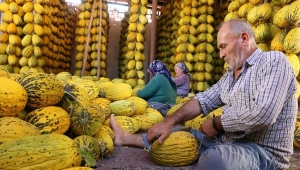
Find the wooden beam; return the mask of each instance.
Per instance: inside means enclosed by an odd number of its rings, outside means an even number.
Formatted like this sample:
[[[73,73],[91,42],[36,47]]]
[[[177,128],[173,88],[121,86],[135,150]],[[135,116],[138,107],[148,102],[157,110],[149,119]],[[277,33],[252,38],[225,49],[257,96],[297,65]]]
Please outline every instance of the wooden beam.
[[[155,60],[156,46],[156,34],[157,20],[156,16],[157,10],[157,2],[158,1],[154,0],[152,2],[152,11],[151,20],[152,18],[151,27],[151,31],[150,38],[151,36],[150,43],[150,60],[149,64],[150,63]]]

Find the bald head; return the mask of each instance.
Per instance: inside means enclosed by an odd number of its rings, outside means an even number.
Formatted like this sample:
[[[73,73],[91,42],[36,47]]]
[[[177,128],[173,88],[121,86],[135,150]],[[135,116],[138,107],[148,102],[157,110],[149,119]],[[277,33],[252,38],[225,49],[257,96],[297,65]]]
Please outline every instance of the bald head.
[[[243,20],[239,19],[231,19],[221,24],[220,27],[219,32],[221,32],[225,30],[221,28],[224,27],[226,27],[226,31],[228,31],[227,33],[235,34],[236,35],[240,35],[242,33],[247,33],[251,39],[255,40],[255,36],[254,32],[252,28],[248,23]]]
[[[255,41],[255,35],[253,30],[250,24],[249,25],[246,21],[239,19],[232,19],[222,23],[219,28],[218,35],[218,37],[228,35],[226,34],[238,35],[236,36],[242,35],[246,35],[248,38],[248,44],[250,48],[256,49],[257,47],[257,45]]]

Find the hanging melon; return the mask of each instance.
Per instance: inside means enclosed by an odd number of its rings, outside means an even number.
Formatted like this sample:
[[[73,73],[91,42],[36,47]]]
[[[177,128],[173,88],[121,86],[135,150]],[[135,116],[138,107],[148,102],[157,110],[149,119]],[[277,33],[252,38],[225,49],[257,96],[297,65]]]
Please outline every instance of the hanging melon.
[[[270,49],[273,50],[284,51],[284,41],[285,37],[288,32],[285,30],[281,30],[281,31],[277,33],[274,37],[271,42]]]
[[[285,53],[286,56],[292,67],[294,71],[295,76],[297,76],[299,73],[300,69],[300,65],[299,60],[297,55],[293,53]]]
[[[296,28],[292,28],[287,34],[284,39],[284,44],[283,42],[284,49],[286,52],[291,53],[299,53],[300,51],[300,27],[294,27]]]
[[[286,16],[287,20],[291,23],[292,26],[293,24],[293,27],[299,27],[300,25],[300,1],[298,0],[293,1],[290,5],[289,10],[287,12]]]
[[[273,22],[274,25],[282,29],[288,27],[290,23],[289,22],[287,19],[287,17],[286,17],[290,7],[290,5],[286,5],[284,6],[274,15]]]
[[[258,24],[256,28],[255,29],[255,40],[258,42],[268,42],[271,37],[269,24],[265,23],[261,23],[263,24]]]
[[[259,21],[267,21],[271,15],[272,11],[272,7],[270,3],[264,3],[260,5],[259,6],[256,12],[256,15]]]

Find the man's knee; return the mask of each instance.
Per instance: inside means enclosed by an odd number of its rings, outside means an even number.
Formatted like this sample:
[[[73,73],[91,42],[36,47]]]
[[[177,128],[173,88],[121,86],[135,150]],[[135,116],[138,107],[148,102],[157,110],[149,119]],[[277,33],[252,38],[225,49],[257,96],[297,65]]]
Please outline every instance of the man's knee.
[[[218,146],[215,146],[207,150],[203,153],[201,155],[199,158],[198,162],[197,169],[206,170],[217,170],[215,169],[224,170],[230,169],[230,168],[227,161],[224,158],[224,154],[223,154]]]
[[[261,159],[257,153],[250,147],[241,146],[237,145],[228,145],[220,144],[222,145],[217,145],[210,148],[205,151],[199,158],[198,162],[197,169],[206,170],[223,170],[244,169],[254,170],[261,169],[263,169],[259,167],[265,167],[259,163]]]

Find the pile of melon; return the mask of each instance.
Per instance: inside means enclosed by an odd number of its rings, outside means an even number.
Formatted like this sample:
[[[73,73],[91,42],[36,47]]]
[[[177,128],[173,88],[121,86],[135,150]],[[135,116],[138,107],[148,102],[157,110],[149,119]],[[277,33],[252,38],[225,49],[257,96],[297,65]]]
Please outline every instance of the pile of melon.
[[[96,161],[111,154],[114,148],[114,133],[110,126],[110,115],[114,113],[116,122],[126,131],[130,133],[138,133],[148,131],[151,126],[163,120],[163,116],[156,110],[148,106],[148,103],[143,99],[136,96],[136,92],[144,86],[137,86],[133,87],[122,79],[116,78],[112,80],[102,77],[101,78],[90,76],[81,77],[73,76],[67,72],[62,72],[58,74],[34,73],[21,74],[9,73],[0,69],[0,169],[21,168],[40,169],[46,167],[52,167],[55,163],[55,169],[60,169],[83,166],[90,167],[96,166]],[[198,148],[195,153],[179,164],[174,164],[168,160],[164,162],[156,162],[163,165],[174,166],[188,165],[198,159]],[[154,158],[158,159],[156,152],[163,152],[165,154],[175,153],[169,148],[173,143],[178,141],[170,139],[167,143],[160,148],[151,151]],[[194,146],[198,146],[196,140],[189,135],[179,133],[177,136],[182,138],[183,141],[191,141]],[[181,102],[187,102],[190,98],[178,99],[178,104]],[[192,127],[192,123],[185,125]]]

